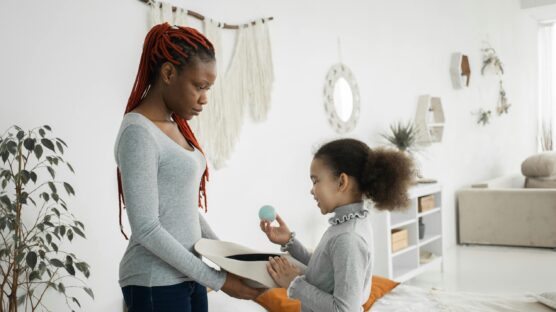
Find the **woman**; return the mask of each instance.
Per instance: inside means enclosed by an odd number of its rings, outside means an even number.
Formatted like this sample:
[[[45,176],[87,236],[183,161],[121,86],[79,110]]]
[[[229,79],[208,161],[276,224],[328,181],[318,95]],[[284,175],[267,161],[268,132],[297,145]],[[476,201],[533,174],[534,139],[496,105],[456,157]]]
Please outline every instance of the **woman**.
[[[260,292],[243,284],[239,278],[231,274],[209,268],[193,251],[193,246],[201,238],[218,239],[197,209],[204,205],[206,211],[205,183],[208,177],[206,162],[202,149],[186,121],[200,114],[207,103],[207,92],[216,79],[216,63],[213,45],[194,28],[171,26],[165,23],[153,27],[146,36],[137,76],[115,144],[115,155],[118,166],[118,180],[120,199],[120,227],[121,223],[121,205],[124,199],[132,233],[129,244],[120,264],[120,283],[126,304],[130,312],[149,311],[208,311],[206,289],[222,290],[231,296],[243,299],[254,299]]]

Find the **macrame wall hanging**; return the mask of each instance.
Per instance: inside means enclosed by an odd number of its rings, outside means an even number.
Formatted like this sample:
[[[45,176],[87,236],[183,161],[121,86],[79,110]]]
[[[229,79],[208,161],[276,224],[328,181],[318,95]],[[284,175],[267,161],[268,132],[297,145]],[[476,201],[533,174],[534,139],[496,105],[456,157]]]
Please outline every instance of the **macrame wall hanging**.
[[[217,79],[209,92],[209,104],[204,108],[203,113],[191,120],[190,124],[202,145],[213,167],[217,169],[222,168],[230,157],[239,138],[246,113],[255,122],[265,121],[270,109],[272,84],[274,76],[268,23],[273,17],[261,19],[244,25],[231,25],[224,23],[216,22],[197,13],[180,8],[174,7],[168,3],[140,0],[147,3],[151,6],[150,22],[151,27],[160,23],[167,22],[173,25],[189,26],[188,19],[192,17],[202,20],[204,29],[202,30],[205,35],[214,45],[218,60],[222,60],[222,30],[237,32],[235,45],[231,60],[228,66],[217,66],[218,70]]]

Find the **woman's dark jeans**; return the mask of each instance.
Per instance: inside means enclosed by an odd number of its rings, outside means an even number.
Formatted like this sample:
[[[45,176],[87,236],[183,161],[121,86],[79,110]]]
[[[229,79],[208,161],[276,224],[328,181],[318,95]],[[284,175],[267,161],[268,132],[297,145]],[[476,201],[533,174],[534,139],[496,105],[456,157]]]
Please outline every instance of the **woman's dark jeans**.
[[[146,287],[140,286],[127,286],[122,288],[124,299],[129,312],[208,312],[207,288],[196,282],[191,281],[169,286]]]

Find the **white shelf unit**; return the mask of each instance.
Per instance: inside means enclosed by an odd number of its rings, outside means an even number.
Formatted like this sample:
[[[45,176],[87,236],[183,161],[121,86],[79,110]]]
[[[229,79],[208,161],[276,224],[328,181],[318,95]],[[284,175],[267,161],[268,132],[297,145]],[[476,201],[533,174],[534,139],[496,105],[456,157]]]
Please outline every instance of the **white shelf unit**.
[[[443,262],[442,207],[442,189],[439,183],[419,184],[410,189],[409,194],[411,201],[410,206],[407,210],[391,212],[371,209],[371,218],[373,226],[375,248],[374,265],[374,273],[400,282],[406,281],[429,269],[437,268],[442,269]],[[391,232],[395,229],[408,229],[408,247],[392,253],[392,246]],[[418,197],[434,195],[435,199],[435,208],[422,213],[418,213]],[[420,253],[431,252],[435,256],[430,262],[420,263]],[[419,218],[422,218],[425,228],[424,238],[419,239]]]

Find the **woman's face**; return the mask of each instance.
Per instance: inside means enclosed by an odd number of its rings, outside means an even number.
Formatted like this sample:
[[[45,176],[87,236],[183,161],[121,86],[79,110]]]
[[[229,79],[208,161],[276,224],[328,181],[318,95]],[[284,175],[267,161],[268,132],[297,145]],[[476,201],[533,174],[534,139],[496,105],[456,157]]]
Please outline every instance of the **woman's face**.
[[[199,115],[203,109],[203,106],[208,103],[207,92],[214,83],[216,76],[216,61],[205,62],[198,59],[192,61],[187,67],[180,71],[176,71],[177,74],[173,76],[169,79],[168,87],[164,93],[164,100],[169,110],[175,113],[186,120],[190,120],[195,116]]]
[[[318,158],[314,158],[311,164],[310,171],[310,176],[313,186],[310,193],[311,193],[317,202],[317,206],[319,207],[322,214],[326,214],[331,212],[338,206],[339,200],[339,183],[338,178],[333,175],[333,173],[325,163],[324,161]]]

